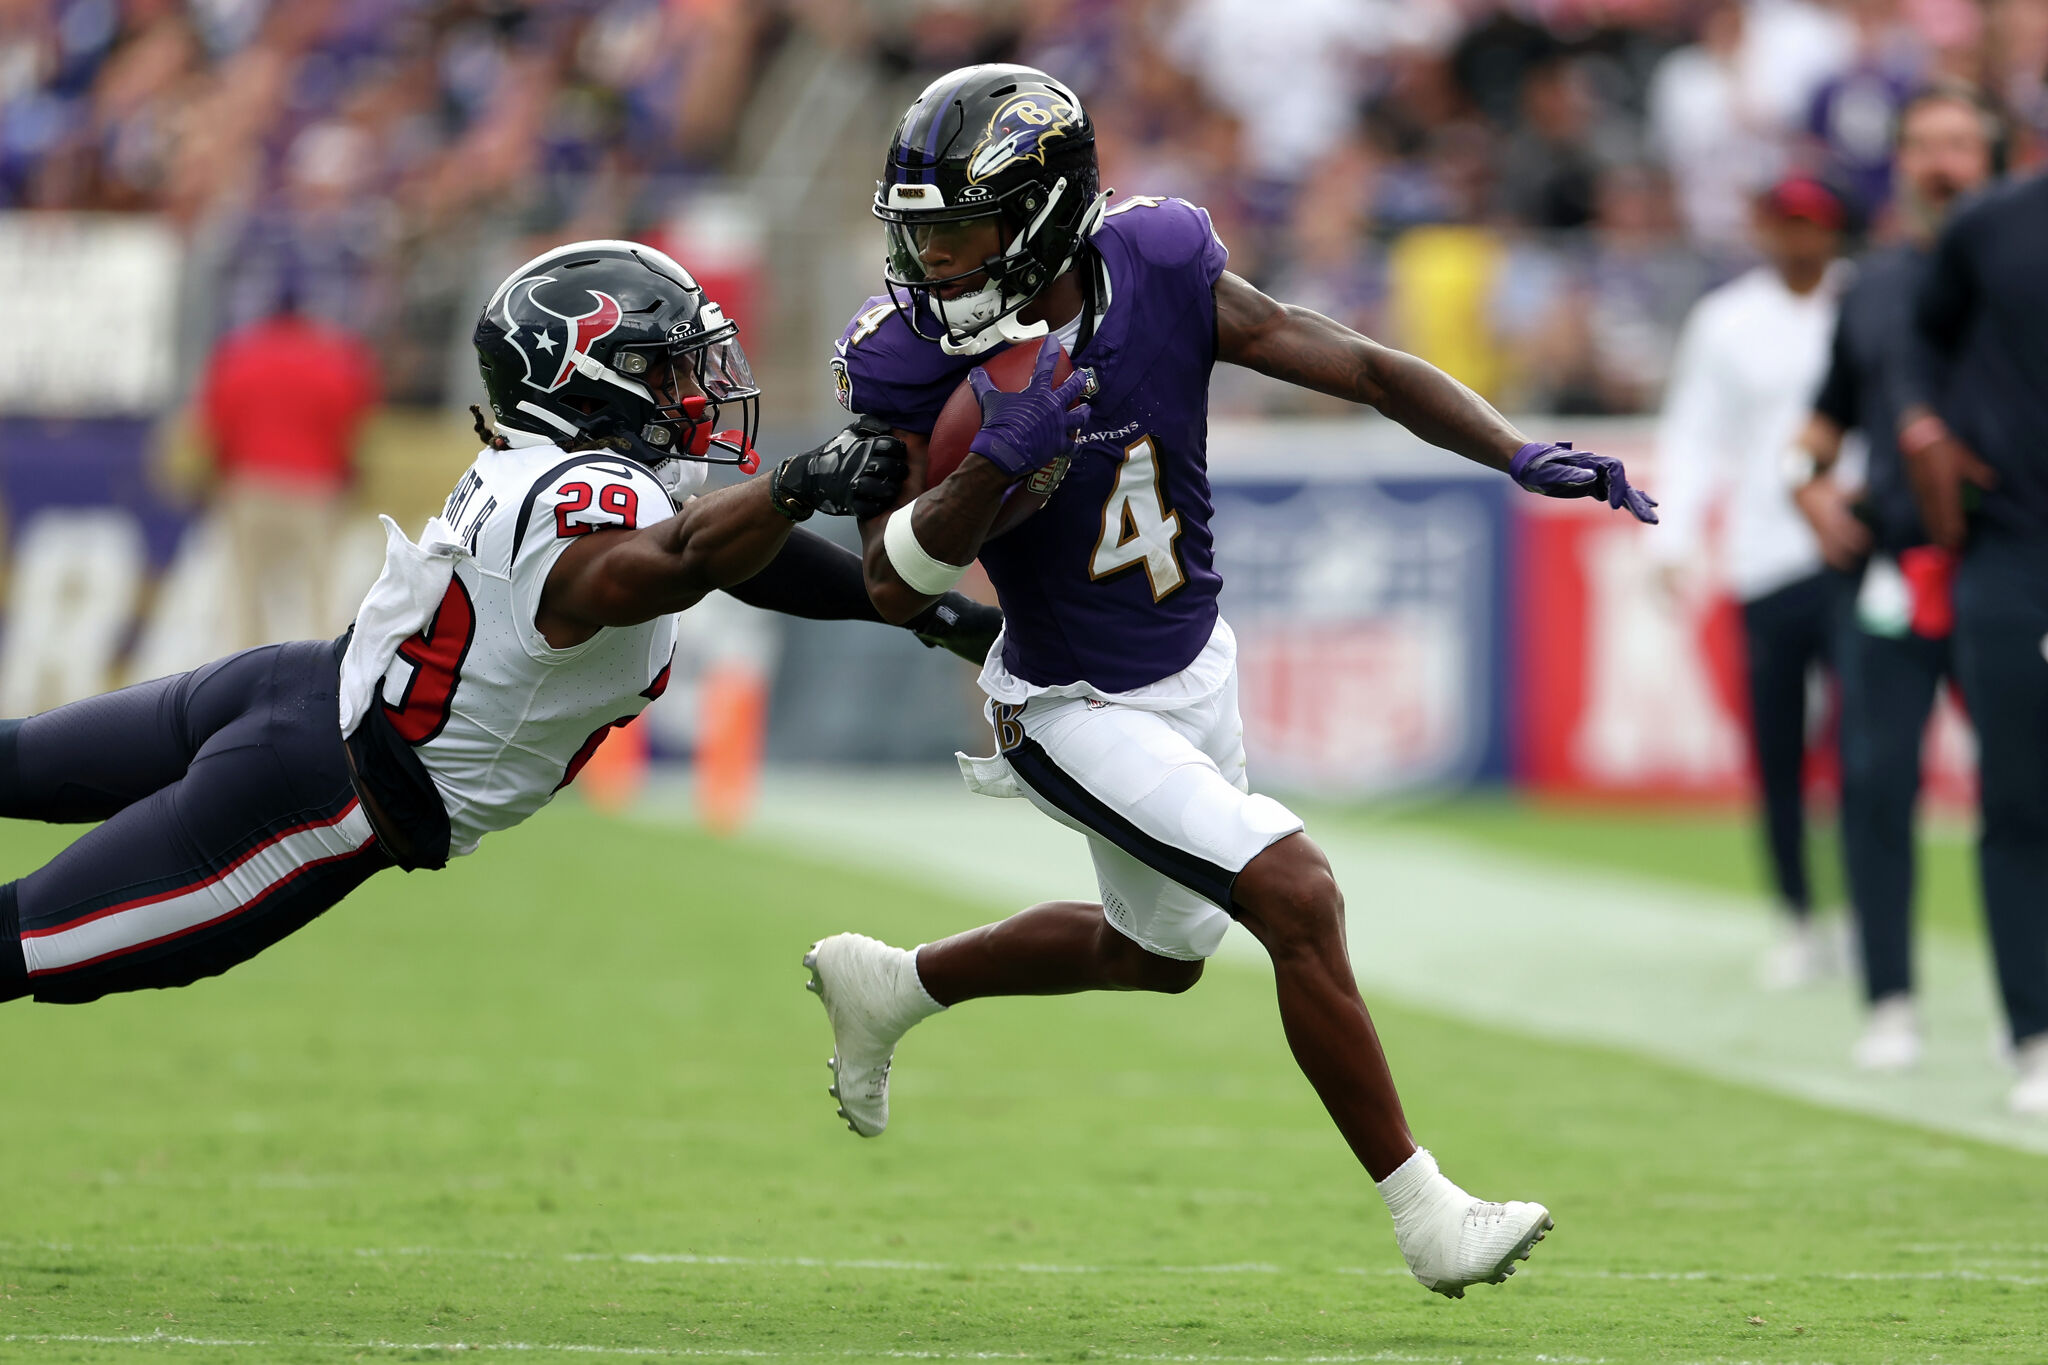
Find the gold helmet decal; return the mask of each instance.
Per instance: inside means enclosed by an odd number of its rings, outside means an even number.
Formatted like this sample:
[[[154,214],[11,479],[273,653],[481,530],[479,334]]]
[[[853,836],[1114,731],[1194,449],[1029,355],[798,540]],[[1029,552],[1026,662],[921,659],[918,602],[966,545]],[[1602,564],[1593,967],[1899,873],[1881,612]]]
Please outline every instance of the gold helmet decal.
[[[1044,91],[1016,95],[999,106],[968,162],[967,177],[971,185],[986,181],[1011,166],[1024,161],[1046,162],[1047,143],[1070,135],[1080,115],[1076,106]]]

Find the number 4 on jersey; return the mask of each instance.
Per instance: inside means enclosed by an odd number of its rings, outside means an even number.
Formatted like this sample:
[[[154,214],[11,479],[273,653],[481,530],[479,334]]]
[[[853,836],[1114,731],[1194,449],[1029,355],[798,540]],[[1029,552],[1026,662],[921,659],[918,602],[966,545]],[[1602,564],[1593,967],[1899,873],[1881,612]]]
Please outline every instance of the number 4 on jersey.
[[[1155,602],[1182,586],[1186,578],[1176,556],[1176,543],[1182,527],[1177,513],[1166,509],[1153,439],[1148,435],[1128,447],[1102,514],[1102,532],[1091,557],[1090,575],[1096,581],[1135,565],[1143,565]]]

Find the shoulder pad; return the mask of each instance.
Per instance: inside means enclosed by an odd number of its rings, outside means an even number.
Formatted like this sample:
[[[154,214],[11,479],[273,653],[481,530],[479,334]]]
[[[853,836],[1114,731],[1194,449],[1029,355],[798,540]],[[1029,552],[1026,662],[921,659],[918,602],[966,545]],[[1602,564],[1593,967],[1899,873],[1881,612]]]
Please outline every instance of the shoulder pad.
[[[886,295],[869,299],[844,329],[830,361],[838,401],[851,412],[879,418],[893,426],[917,432],[930,432],[942,407],[974,362],[974,358],[947,356],[936,343],[917,336]]]
[[[1207,210],[1179,198],[1137,195],[1112,203],[1105,212],[1099,232],[1123,242],[1135,257],[1151,265],[1170,268],[1181,267],[1197,262],[1212,264],[1211,278],[1220,273],[1229,253],[1215,232]]]
[[[522,547],[535,537],[545,543],[603,529],[633,529],[673,514],[674,506],[667,491],[651,472],[624,457],[599,451],[571,453],[530,482],[513,527],[512,560],[517,563]]]

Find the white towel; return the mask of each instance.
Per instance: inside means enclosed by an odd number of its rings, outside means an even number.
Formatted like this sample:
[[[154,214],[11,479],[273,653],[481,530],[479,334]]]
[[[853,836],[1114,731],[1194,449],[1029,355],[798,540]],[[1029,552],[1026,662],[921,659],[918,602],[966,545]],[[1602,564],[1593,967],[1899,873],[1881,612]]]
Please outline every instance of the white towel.
[[[352,734],[377,699],[378,689],[401,643],[428,625],[441,605],[458,561],[470,554],[441,516],[428,521],[418,544],[413,543],[390,517],[379,515],[387,537],[384,567],[360,607],[340,671],[340,728],[344,737]]]

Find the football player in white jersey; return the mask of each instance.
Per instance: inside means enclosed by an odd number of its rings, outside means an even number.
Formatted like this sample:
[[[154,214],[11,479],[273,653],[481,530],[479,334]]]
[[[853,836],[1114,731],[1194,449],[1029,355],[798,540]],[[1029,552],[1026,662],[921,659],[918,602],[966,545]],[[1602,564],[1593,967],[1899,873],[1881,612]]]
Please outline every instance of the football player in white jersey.
[[[530,261],[498,288],[474,333],[492,414],[477,413],[488,443],[416,545],[388,520],[385,568],[343,639],[266,645],[181,674],[0,724],[0,817],[100,823],[43,867],[0,887],[0,997],[76,1003],[121,990],[181,985],[223,971],[311,920],[380,869],[435,868],[533,813],[572,780],[610,729],[635,717],[666,685],[678,614],[715,589],[804,615],[871,618],[856,556],[794,527],[814,513],[869,516],[893,502],[906,467],[901,443],[858,427],[758,478],[697,496],[713,462],[752,467],[757,393],[733,324],[673,259],[636,243],[576,242]],[[923,632],[968,653],[987,624],[963,598]]]

